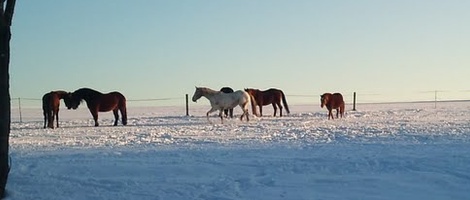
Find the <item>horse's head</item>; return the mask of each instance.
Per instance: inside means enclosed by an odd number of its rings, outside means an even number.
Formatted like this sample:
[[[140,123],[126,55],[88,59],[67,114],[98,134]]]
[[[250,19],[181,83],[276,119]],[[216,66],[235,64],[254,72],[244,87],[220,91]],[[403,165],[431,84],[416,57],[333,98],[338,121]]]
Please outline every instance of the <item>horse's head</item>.
[[[69,92],[68,94],[64,96],[64,100],[65,104],[68,109],[77,109],[81,101],[81,99],[77,98],[74,94]]]
[[[321,108],[322,108],[328,103],[329,99],[329,95],[327,95],[326,93],[322,95],[320,95],[321,99],[320,97],[321,104]]]
[[[195,102],[200,98],[202,97],[202,88],[196,87],[195,87],[196,89],[194,94],[192,98],[192,101]]]

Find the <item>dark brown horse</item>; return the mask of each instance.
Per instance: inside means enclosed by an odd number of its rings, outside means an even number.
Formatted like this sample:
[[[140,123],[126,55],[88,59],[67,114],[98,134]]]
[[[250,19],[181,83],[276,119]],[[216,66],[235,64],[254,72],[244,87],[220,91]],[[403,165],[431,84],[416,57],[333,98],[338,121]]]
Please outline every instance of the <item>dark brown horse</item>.
[[[277,111],[277,107],[279,107],[280,112],[280,116],[282,116],[282,109],[281,100],[288,114],[290,113],[286,99],[284,94],[282,90],[271,88],[267,90],[263,91],[261,91],[258,89],[253,89],[249,88],[244,90],[253,96],[256,102],[256,103],[259,107],[259,116],[262,116],[262,106],[272,104],[274,111],[274,115],[272,116],[276,116]],[[256,112],[256,106],[252,106],[253,112],[254,115]]]
[[[229,109],[225,109],[224,112],[225,117],[231,116],[229,117],[232,118],[233,118],[233,108]],[[232,88],[228,87],[224,87],[219,90],[225,93],[232,93],[235,91]]]
[[[68,93],[65,91],[58,90],[60,91],[52,91],[43,95],[42,100],[42,104],[44,119],[44,128],[48,127],[49,128],[54,128],[54,117],[56,120],[56,127],[59,127],[59,119],[58,115],[60,103],[60,100],[64,98]]]
[[[337,113],[336,112],[336,117],[339,118],[339,114],[341,115],[341,119],[343,117],[345,108],[345,104],[343,98],[343,96],[339,93],[333,93],[335,94],[327,93],[323,93],[325,94],[321,95],[321,107],[322,109],[325,105],[328,110],[328,119],[334,119],[332,112],[332,109],[336,109]]]
[[[77,109],[82,100],[85,100],[88,108],[92,115],[95,122],[95,126],[99,126],[98,119],[98,112],[104,112],[113,111],[115,119],[114,126],[117,126],[119,118],[118,111],[120,111],[122,118],[122,124],[127,126],[127,122],[126,99],[122,94],[118,92],[112,92],[104,94],[95,90],[87,88],[82,88],[68,94],[64,101],[68,109]]]

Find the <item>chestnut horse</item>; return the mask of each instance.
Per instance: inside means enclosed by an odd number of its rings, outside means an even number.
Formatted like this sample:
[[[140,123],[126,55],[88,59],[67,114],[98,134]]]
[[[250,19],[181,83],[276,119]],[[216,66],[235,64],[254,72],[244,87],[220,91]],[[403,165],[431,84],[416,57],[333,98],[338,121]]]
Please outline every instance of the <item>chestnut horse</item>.
[[[280,111],[280,115],[282,118],[282,109],[281,100],[288,114],[290,113],[286,99],[284,94],[282,90],[271,88],[267,90],[263,91],[256,89],[255,89],[248,88],[244,90],[254,97],[256,103],[259,107],[259,116],[262,116],[262,106],[272,104],[274,111],[274,115],[272,116],[276,116],[277,111],[277,107],[279,107]],[[256,106],[253,106],[252,109],[255,114]]]
[[[251,102],[252,98],[246,91],[238,90],[232,93],[226,93],[219,91],[213,90],[209,88],[201,87],[196,87],[195,93],[192,98],[192,101],[195,102],[203,96],[207,98],[210,102],[211,108],[206,114],[207,119],[210,123],[209,114],[215,111],[219,110],[219,116],[221,120],[221,123],[223,123],[223,118],[222,113],[224,109],[232,109],[238,105],[243,110],[243,114],[239,117],[241,121],[245,115],[248,122],[249,120],[248,104]]]
[[[43,95],[42,100],[42,104],[44,119],[44,128],[46,128],[46,123],[48,128],[54,128],[54,117],[56,120],[56,127],[59,127],[59,119],[58,115],[60,103],[60,100],[64,98],[68,93],[65,91],[58,90],[60,91],[52,91]]]
[[[339,93],[333,93],[335,94],[327,93],[323,93],[325,94],[321,95],[321,107],[322,109],[325,105],[328,110],[328,119],[334,119],[332,112],[332,109],[336,109],[336,117],[339,118],[338,114],[340,114],[342,119],[344,112],[345,108],[345,104],[343,98],[343,96]]]
[[[122,118],[122,124],[127,125],[126,99],[121,93],[117,92],[112,92],[104,94],[95,90],[87,88],[82,88],[68,94],[64,101],[68,109],[77,109],[83,99],[87,104],[87,106],[92,115],[95,122],[95,126],[99,126],[98,119],[98,112],[106,112],[113,111],[115,119],[114,126],[117,126],[119,118],[118,111],[120,111]]]
[[[230,118],[233,118],[233,108],[229,109],[224,109],[224,116],[226,117],[230,116]],[[221,92],[228,93],[232,93],[235,91],[232,88],[228,87],[224,87],[220,89]]]

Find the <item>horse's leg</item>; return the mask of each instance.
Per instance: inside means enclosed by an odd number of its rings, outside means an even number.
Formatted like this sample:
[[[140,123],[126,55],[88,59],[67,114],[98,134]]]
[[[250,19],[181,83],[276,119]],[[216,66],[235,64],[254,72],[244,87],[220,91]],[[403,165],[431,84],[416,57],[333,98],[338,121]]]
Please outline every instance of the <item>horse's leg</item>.
[[[115,119],[114,126],[117,126],[118,125],[119,117],[118,113],[118,109],[117,108],[113,110],[113,112]]]
[[[332,109],[330,108],[328,108],[328,119],[329,121],[331,117],[332,118],[333,117],[332,113]]]
[[[249,114],[248,107],[248,103],[243,103],[245,104],[240,104],[240,106],[243,112],[241,116],[240,115],[240,120],[243,121],[243,116],[245,116],[248,122],[249,120]]]
[[[125,107],[123,108],[121,108],[119,109],[121,113],[122,123],[123,125],[127,125],[127,112]]]
[[[220,109],[219,112],[219,116],[221,120],[221,124],[223,124],[223,120],[224,116],[223,115],[224,109]]]
[[[278,103],[277,101],[277,106],[279,107],[280,117],[282,117],[282,110],[283,108],[281,104],[281,103],[280,99]]]
[[[224,117],[228,117],[228,109],[224,109]]]
[[[54,112],[53,110],[49,110],[48,113],[48,128],[54,128],[54,123],[53,125],[54,121]]]
[[[243,112],[244,113],[240,116],[240,120],[243,121],[243,116],[245,116],[248,123],[249,119],[249,113],[248,109],[246,109],[242,108]]]
[[[207,119],[209,123],[212,123],[209,118],[209,114],[217,110],[218,109],[211,108],[206,114]]]
[[[231,109],[229,109],[229,114],[230,118],[233,118],[233,108]]]
[[[243,121],[243,117],[245,114],[245,109],[241,104],[240,107],[241,108],[243,113],[241,115],[239,119],[242,121]]]
[[[245,117],[246,115],[247,123],[249,120],[249,114],[248,109],[247,107],[244,111]]]
[[[46,126],[48,119],[47,118],[47,114],[46,110],[43,110],[44,122],[44,128],[48,127]]]
[[[59,109],[57,109],[54,114],[55,114],[56,120],[56,126],[58,129],[59,125],[59,119],[58,112],[59,114]]]
[[[273,116],[275,117],[277,113],[277,108],[275,103],[272,103],[273,109],[274,109],[274,113]]]
[[[249,119],[249,115],[248,102],[247,102],[244,107],[246,108],[244,110],[247,121],[248,123]]]
[[[95,126],[99,126],[98,119],[98,111],[96,110],[89,109],[93,117],[95,124]]]
[[[338,120],[339,116],[340,110],[338,107],[336,110],[336,117]]]
[[[262,115],[262,105],[260,103],[259,107],[260,113],[260,118]]]

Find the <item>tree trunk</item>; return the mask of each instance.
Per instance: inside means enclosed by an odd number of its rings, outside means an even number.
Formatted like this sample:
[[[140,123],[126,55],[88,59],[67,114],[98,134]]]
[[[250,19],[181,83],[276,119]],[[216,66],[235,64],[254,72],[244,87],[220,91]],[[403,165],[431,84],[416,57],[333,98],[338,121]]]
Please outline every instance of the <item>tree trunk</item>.
[[[4,11],[4,4],[5,0],[1,0],[0,27],[0,197],[4,197],[7,180],[10,169],[9,162],[9,140],[11,116],[11,106],[9,88],[9,73],[10,51],[11,27],[11,23],[16,0],[7,0],[6,6]]]

